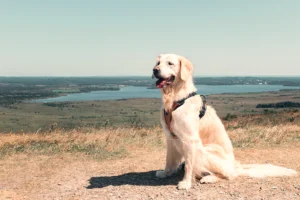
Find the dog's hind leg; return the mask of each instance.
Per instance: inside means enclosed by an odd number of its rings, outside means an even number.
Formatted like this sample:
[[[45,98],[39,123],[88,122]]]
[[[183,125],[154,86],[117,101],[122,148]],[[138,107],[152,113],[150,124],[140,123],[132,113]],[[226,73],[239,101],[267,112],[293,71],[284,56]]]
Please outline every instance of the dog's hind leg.
[[[204,164],[206,169],[207,169],[215,174],[217,174],[218,177],[221,177],[225,179],[232,179],[238,176],[235,165],[235,162],[230,159],[228,159],[220,158],[219,156],[209,153],[207,154],[207,158]],[[213,182],[211,180],[215,178],[213,178],[209,177],[205,178],[204,176],[205,179],[201,182]],[[214,179],[217,181],[219,179]],[[209,181],[208,181],[206,180],[210,179]]]
[[[167,148],[166,163],[165,170],[159,171],[156,172],[156,176],[159,178],[165,178],[172,175],[177,172],[180,168],[181,166],[182,156],[175,147],[173,139],[167,139]]]

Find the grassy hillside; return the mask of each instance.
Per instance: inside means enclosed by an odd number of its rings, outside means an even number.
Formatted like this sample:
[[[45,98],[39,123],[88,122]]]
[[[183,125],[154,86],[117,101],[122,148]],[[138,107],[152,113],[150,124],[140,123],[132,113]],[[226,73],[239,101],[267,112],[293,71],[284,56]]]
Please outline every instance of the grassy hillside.
[[[0,156],[22,153],[33,154],[83,153],[100,159],[104,159],[128,154],[131,148],[140,148],[163,147],[164,140],[162,131],[159,124],[159,111],[161,104],[160,99],[131,99],[127,100],[98,101],[88,102],[38,103],[26,103],[14,104],[7,108],[0,108]],[[215,107],[231,137],[235,147],[287,145],[300,141],[300,112],[297,108],[257,108],[259,104],[267,104],[286,101],[300,102],[300,91],[283,91],[279,92],[211,95],[207,97],[209,104]]]

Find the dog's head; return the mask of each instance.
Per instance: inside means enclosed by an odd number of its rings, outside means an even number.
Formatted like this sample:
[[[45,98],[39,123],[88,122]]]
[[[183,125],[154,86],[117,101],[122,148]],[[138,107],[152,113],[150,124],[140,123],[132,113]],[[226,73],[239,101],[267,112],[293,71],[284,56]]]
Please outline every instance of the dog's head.
[[[173,54],[162,54],[157,57],[157,61],[155,66],[153,69],[153,73],[152,77],[154,78],[154,77],[158,79],[156,82],[156,87],[159,88],[167,87],[167,86],[178,83],[182,81],[187,81],[192,76],[193,66],[191,62],[186,58],[185,57]]]

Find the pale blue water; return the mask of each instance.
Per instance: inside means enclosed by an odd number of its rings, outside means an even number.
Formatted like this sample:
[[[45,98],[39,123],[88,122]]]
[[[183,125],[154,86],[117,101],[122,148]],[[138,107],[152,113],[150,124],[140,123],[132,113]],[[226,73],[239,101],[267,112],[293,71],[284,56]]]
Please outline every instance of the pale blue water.
[[[64,96],[53,98],[41,99],[33,100],[33,102],[44,102],[42,103],[51,102],[75,101],[107,100],[119,99],[138,98],[160,98],[162,93],[157,89],[148,89],[145,87],[136,87],[130,86],[128,87],[124,87],[119,91],[96,91],[88,93],[83,93],[71,94]],[[244,93],[255,92],[274,91],[278,91],[281,89],[300,89],[300,87],[293,87],[277,85],[220,85],[216,86],[204,85],[196,85],[199,94],[207,95],[211,94],[232,93]]]

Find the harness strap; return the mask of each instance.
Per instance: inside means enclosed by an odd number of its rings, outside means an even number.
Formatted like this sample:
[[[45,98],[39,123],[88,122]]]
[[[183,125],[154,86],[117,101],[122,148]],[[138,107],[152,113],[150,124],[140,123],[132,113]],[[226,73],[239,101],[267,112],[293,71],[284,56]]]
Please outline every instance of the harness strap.
[[[206,111],[206,97],[204,95],[200,95],[200,97],[201,97],[203,102],[202,109],[200,111],[199,117],[200,119],[205,115]]]
[[[183,105],[187,99],[196,95],[198,94],[196,92],[192,92],[194,93],[191,93],[185,98],[179,101],[174,102],[170,111],[168,113],[164,108],[164,116],[166,124],[171,133],[172,137],[176,139],[177,137],[173,132],[171,129],[172,113],[175,110],[179,107]],[[199,117],[200,119],[205,115],[206,111],[206,97],[204,95],[200,95],[200,96],[202,99],[203,103],[202,108],[199,113]]]
[[[171,128],[172,114],[172,112],[168,113],[168,111],[167,113],[165,109],[164,111],[164,115],[165,121],[167,126],[170,131],[170,132],[174,139],[175,138],[176,140],[177,136],[172,132]]]

